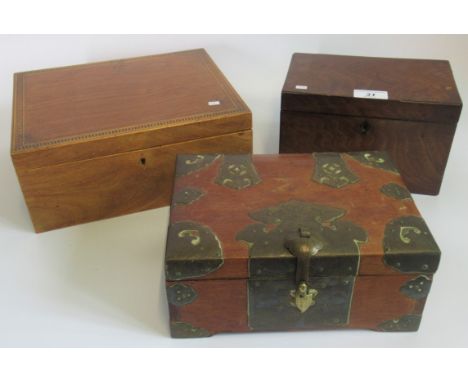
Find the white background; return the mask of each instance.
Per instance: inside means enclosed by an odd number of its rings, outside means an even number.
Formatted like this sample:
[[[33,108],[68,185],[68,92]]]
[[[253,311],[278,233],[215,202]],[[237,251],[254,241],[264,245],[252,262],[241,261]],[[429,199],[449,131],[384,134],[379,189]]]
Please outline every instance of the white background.
[[[415,195],[415,200],[444,254],[429,296],[419,333],[380,333],[360,330],[281,333],[219,334],[207,339],[175,340],[169,337],[167,304],[164,292],[162,267],[169,208],[159,209],[36,235],[33,231],[9,155],[11,117],[12,73],[21,71],[204,47],[253,111],[255,153],[276,153],[278,148],[280,93],[292,52],[312,52],[377,56],[450,59],[462,99],[468,100],[468,37],[447,36],[190,36],[0,36],[0,269],[0,346],[227,346],[385,346],[389,347],[468,346],[468,299],[466,283],[468,266],[467,181],[468,144],[466,111],[462,113],[440,195],[436,197]]]

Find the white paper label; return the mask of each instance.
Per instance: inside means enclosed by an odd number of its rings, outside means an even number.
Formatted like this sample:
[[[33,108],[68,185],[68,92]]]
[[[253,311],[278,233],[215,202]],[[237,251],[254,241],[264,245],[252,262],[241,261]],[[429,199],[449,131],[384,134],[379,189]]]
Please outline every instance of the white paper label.
[[[306,85],[297,85],[294,87],[298,90],[307,90],[308,88],[308,86]]]
[[[211,100],[213,101],[208,101],[208,105],[211,106],[215,106],[220,105],[220,101],[218,100]]]
[[[383,99],[387,100],[388,98],[388,91],[374,90],[358,89],[354,89],[354,97],[357,98],[364,98],[379,99]]]

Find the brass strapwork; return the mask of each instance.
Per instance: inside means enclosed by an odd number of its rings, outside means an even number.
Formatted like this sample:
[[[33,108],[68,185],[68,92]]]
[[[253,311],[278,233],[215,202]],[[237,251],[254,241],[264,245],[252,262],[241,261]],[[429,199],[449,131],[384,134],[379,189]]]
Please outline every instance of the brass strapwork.
[[[291,304],[297,308],[302,313],[303,313],[316,303],[315,299],[318,295],[318,291],[310,287],[308,283],[309,278],[310,258],[318,253],[323,247],[322,242],[312,236],[310,232],[302,228],[298,228],[298,234],[293,237],[288,238],[285,242],[285,247],[297,258],[296,273],[296,281],[297,285],[296,289],[289,292],[292,299]]]

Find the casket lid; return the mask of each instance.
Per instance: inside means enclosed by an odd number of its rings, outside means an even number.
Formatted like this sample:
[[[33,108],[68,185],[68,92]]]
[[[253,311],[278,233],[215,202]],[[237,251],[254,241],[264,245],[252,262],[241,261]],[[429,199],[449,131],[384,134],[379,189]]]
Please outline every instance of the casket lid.
[[[318,54],[294,53],[282,91],[282,110],[370,117],[433,122],[454,123],[458,121],[461,112],[462,102],[448,61],[439,60],[382,58]],[[378,94],[368,94],[362,91],[377,91]],[[359,98],[363,96],[376,98]]]
[[[251,112],[203,48],[187,51],[57,68],[18,73],[14,77],[14,92],[12,147],[11,152],[16,162],[30,168],[52,165],[187,141],[250,129],[237,123],[230,123],[230,118]],[[208,128],[202,122],[217,120]]]
[[[309,272],[310,277],[336,275],[388,275],[404,273],[429,274],[436,272],[441,252],[396,169],[384,152],[357,152],[344,154],[332,153],[266,155],[178,155],[166,250],[166,276],[168,280],[243,278],[259,279],[294,278],[297,260],[296,250],[304,243],[311,248]]]

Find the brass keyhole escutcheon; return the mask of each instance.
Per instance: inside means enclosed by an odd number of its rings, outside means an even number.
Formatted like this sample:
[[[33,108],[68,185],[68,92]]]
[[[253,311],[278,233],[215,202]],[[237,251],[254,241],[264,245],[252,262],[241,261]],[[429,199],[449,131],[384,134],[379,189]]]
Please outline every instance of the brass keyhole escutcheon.
[[[295,306],[301,313],[305,312],[312,306],[316,303],[315,299],[318,295],[318,291],[309,287],[307,283],[303,281],[303,282],[299,283],[296,290],[291,290],[290,294],[292,298],[291,305]]]

